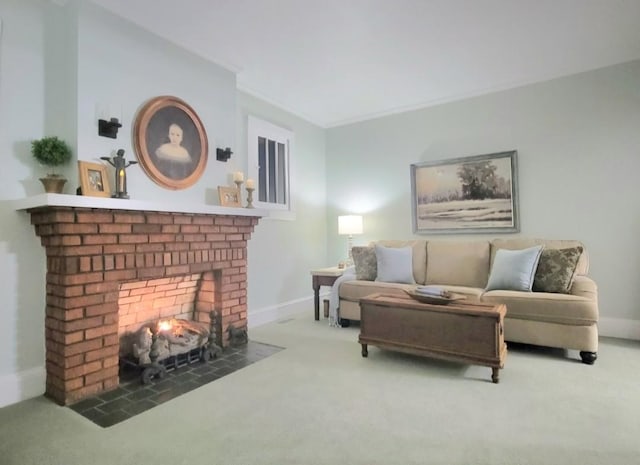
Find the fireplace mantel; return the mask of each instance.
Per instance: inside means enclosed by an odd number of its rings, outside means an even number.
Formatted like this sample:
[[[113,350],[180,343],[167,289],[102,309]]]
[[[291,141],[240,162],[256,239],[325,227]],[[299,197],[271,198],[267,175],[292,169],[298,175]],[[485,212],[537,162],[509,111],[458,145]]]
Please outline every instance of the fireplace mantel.
[[[235,208],[193,203],[189,202],[173,203],[126,199],[118,199],[62,194],[42,194],[20,199],[13,201],[15,211],[28,210],[36,208],[53,207],[94,208],[113,210],[144,211],[179,213],[244,216],[251,217],[266,217],[270,215],[267,210],[259,209]]]
[[[193,318],[208,325],[211,310],[220,314],[220,344],[223,348],[229,339],[229,328],[247,328],[247,244],[261,217],[269,215],[265,210],[202,205],[189,203],[171,203],[51,194],[43,194],[13,201],[16,210],[28,213],[45,250],[47,269],[46,277],[45,338],[47,375],[46,394],[59,403],[65,405],[117,387],[119,382],[119,295],[123,284],[172,279],[185,276],[200,276]]]

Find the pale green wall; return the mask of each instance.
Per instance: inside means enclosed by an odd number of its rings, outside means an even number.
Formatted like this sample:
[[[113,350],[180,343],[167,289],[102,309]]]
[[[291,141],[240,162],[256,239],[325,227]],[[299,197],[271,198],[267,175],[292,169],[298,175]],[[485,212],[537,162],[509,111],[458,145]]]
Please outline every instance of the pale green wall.
[[[0,1],[0,17],[3,23],[0,39],[0,150],[3,162],[3,180],[0,184],[0,294],[2,298],[1,314],[3,327],[3,336],[0,340],[0,381],[0,393],[10,392],[6,399],[0,399],[0,404],[34,396],[44,391],[43,377],[44,351],[44,301],[45,297],[44,278],[45,256],[28,217],[15,212],[7,200],[22,197],[42,188],[37,178],[46,173],[34,166],[30,151],[29,140],[43,135],[45,128],[45,87],[44,82],[45,68],[44,55],[45,41],[43,24],[45,20],[44,10],[38,2],[17,0]]]
[[[327,173],[329,248],[335,259],[341,256],[345,241],[334,232],[337,215],[344,212],[360,212],[364,214],[365,235],[356,241],[364,243],[372,239],[412,237],[410,187],[410,163],[482,154],[514,149],[518,150],[521,235],[547,238],[578,239],[586,243],[591,259],[591,275],[599,284],[602,329],[615,329],[616,334],[623,334],[627,326],[636,337],[640,337],[640,223],[640,196],[637,192],[640,169],[640,61],[462,101],[327,130]],[[470,236],[448,235],[453,240]]]
[[[295,189],[296,217],[295,221],[261,220],[249,245],[249,323],[257,324],[299,309],[311,315],[310,269],[344,259],[347,238],[337,237],[336,215],[357,212],[365,213],[365,233],[356,244],[373,239],[411,237],[409,165],[415,162],[514,149],[519,151],[522,235],[582,239],[592,257],[592,274],[600,286],[602,315],[618,333],[625,323],[640,337],[638,309],[640,258],[635,239],[640,231],[635,178],[640,166],[640,90],[640,61],[478,98],[333,129],[324,130],[256,98],[236,92],[234,74],[88,4],[60,7],[47,0],[3,0],[0,5],[3,27],[0,42],[0,147],[5,177],[0,186],[0,286],[4,330],[0,343],[0,406],[44,392],[44,310],[45,256],[26,214],[13,211],[11,200],[43,192],[37,178],[45,172],[32,163],[28,142],[56,130],[66,135],[81,160],[94,160],[122,147],[132,159],[131,128],[135,113],[147,98],[163,94],[177,95],[192,105],[201,117],[210,137],[210,157],[205,174],[194,188],[174,193],[156,186],[137,168],[130,169],[130,190],[133,199],[216,203],[215,187],[229,183],[232,170],[246,170],[246,116],[251,113],[295,132]],[[97,137],[96,104],[121,105],[124,126],[116,140]],[[228,164],[215,161],[215,148],[230,146],[235,152]],[[75,166],[69,166],[70,190],[78,184]]]
[[[293,194],[298,212],[294,221],[261,220],[249,245],[248,270],[249,279],[248,316],[250,326],[279,318],[293,311],[305,310],[312,316],[310,268],[326,264],[325,157],[324,130],[254,98],[237,93],[234,73],[194,55],[107,12],[92,3],[69,1],[62,8],[50,1],[28,0],[3,0],[0,4],[0,15],[3,25],[0,41],[0,146],[4,155],[5,180],[0,187],[0,293],[3,297],[3,336],[0,340],[0,406],[44,393],[44,354],[45,253],[26,213],[14,211],[10,200],[43,193],[38,179],[45,171],[36,166],[30,154],[30,140],[51,134],[62,135],[74,149],[75,159],[64,172],[69,179],[66,193],[73,193],[77,184],[76,159],[95,161],[124,147],[128,159],[135,159],[132,144],[132,127],[136,112],[150,98],[160,95],[175,95],[190,103],[201,119],[209,137],[209,160],[203,176],[193,187],[178,192],[157,187],[136,165],[128,170],[129,191],[132,199],[217,205],[217,185],[230,185],[232,172],[239,169],[246,171],[246,114],[250,113],[293,130],[296,138],[294,174],[298,182]],[[123,125],[116,140],[97,136],[97,105],[120,107]],[[226,164],[215,159],[215,148],[228,146],[236,152]]]
[[[311,292],[311,278],[308,270],[319,267],[328,266],[326,241],[325,140],[324,130],[256,98],[240,92],[238,96],[237,132],[237,157],[242,158],[247,152],[247,116],[251,114],[293,131],[295,140],[293,153],[292,176],[295,181],[293,196],[296,214],[296,221],[263,219],[253,235],[248,247],[250,265],[248,270],[249,290],[249,302],[252,307],[264,310],[290,303],[294,306],[298,302],[307,308],[311,318],[312,309],[307,299]]]
[[[235,145],[235,125],[236,89],[235,74],[184,50],[119,18],[90,3],[81,3],[78,22],[77,112],[78,116],[77,129],[78,160],[99,161],[100,156],[114,155],[117,149],[124,148],[127,159],[136,159],[133,147],[133,126],[136,113],[145,102],[154,97],[162,95],[177,95],[194,109],[206,130],[209,144],[209,157],[204,173],[198,182],[190,188],[176,191],[163,188],[154,183],[138,165],[128,169],[128,184],[130,197],[137,200],[152,200],[172,202],[191,202],[217,204],[217,186],[230,184],[231,178],[230,165],[216,160],[215,148]],[[98,136],[96,108],[100,104],[122,109],[122,123],[117,140]]]

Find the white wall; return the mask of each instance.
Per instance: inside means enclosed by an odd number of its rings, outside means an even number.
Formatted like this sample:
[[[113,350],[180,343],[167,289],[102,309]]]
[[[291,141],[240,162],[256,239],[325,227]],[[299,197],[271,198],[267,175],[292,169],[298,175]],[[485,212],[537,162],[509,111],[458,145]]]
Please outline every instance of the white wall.
[[[248,297],[249,304],[256,310],[256,305],[261,309],[249,314],[249,325],[258,324],[271,314],[283,314],[304,309],[312,319],[312,306],[307,298],[311,292],[311,269],[332,265],[327,256],[326,210],[325,131],[320,128],[245,93],[239,93],[237,122],[238,136],[238,151],[245,155],[247,148],[247,116],[250,114],[291,130],[294,134],[293,163],[295,221],[268,219],[262,219],[248,245],[250,264],[248,271],[249,290]],[[252,266],[255,262],[261,266]]]
[[[410,163],[497,152],[514,149],[518,151],[521,236],[582,240],[588,249],[591,263],[590,274],[598,283],[600,294],[601,334],[640,338],[640,196],[637,192],[640,167],[640,60],[617,66],[458,102],[327,130],[328,213],[329,247],[335,260],[343,255],[345,241],[334,233],[337,215],[346,212],[363,212],[365,233],[355,241],[362,244],[374,239],[412,237],[410,187]],[[464,239],[459,234],[450,239]]]
[[[18,0],[0,2],[0,16],[3,24],[0,39],[0,151],[3,161],[3,180],[0,184],[0,291],[3,300],[0,312],[4,335],[0,340],[0,377],[1,405],[36,395],[44,391],[44,278],[45,256],[28,217],[15,212],[7,200],[24,196],[42,188],[37,178],[45,173],[35,167],[30,152],[30,140],[43,135],[45,129],[44,112],[45,93],[44,78],[44,36],[43,31],[44,11],[37,2],[26,2]]]
[[[230,165],[216,160],[215,147],[235,146],[235,74],[188,52],[117,17],[88,2],[80,7],[78,33],[77,139],[78,160],[100,161],[99,156],[113,156],[118,148],[124,148],[126,158],[136,160],[133,148],[133,127],[136,113],[145,102],[154,97],[162,95],[177,95],[194,109],[206,130],[209,143],[209,158],[203,175],[193,187],[177,191],[165,189],[154,183],[138,165],[127,169],[128,190],[132,199],[177,202],[179,201],[217,204],[217,185],[228,185],[231,179]],[[98,136],[96,106],[103,106],[122,109],[122,126],[116,140]]]
[[[0,406],[44,393],[44,339],[45,255],[26,214],[14,211],[10,201],[43,192],[37,178],[45,173],[30,158],[30,140],[54,133],[64,134],[76,151],[76,159],[95,160],[122,147],[133,160],[131,129],[136,110],[150,97],[169,94],[179,96],[194,107],[206,127],[210,140],[209,164],[196,186],[178,193],[157,187],[137,166],[129,169],[130,192],[133,199],[217,203],[215,188],[230,181],[230,172],[246,168],[246,117],[250,113],[295,131],[296,221],[261,220],[249,244],[249,325],[255,325],[302,309],[312,317],[310,269],[334,263],[345,256],[346,238],[337,236],[337,214],[357,212],[365,213],[365,235],[355,239],[360,244],[372,239],[411,237],[409,164],[417,162],[515,149],[519,150],[521,235],[582,239],[591,255],[591,273],[601,288],[602,333],[640,338],[639,297],[640,253],[635,243],[640,231],[639,198],[635,191],[640,162],[640,61],[545,83],[325,131],[247,94],[236,93],[233,73],[193,55],[93,6],[68,2],[64,8],[45,0],[3,0],[0,4],[0,142],[4,177],[0,187],[0,293],[3,297],[0,348]],[[96,104],[121,106],[124,126],[116,140],[97,137]],[[231,146],[235,153],[227,164],[215,161],[215,148]],[[77,186],[76,166],[68,166],[69,193]]]
[[[124,147],[128,159],[135,160],[132,144],[132,128],[136,112],[150,97],[174,94],[189,103],[200,117],[209,136],[209,159],[203,176],[193,187],[180,191],[166,190],[152,182],[137,165],[128,169],[128,187],[132,199],[217,204],[217,185],[230,185],[232,172],[239,169],[246,172],[246,115],[250,113],[292,129],[296,137],[296,173],[301,188],[294,193],[298,211],[296,221],[261,220],[249,245],[248,271],[249,277],[248,313],[249,325],[255,325],[278,318],[290,312],[304,310],[312,317],[310,268],[326,265],[325,161],[324,130],[251,97],[237,93],[233,73],[148,33],[92,4],[70,1],[61,7],[50,1],[30,0],[3,0],[0,4],[0,15],[3,25],[0,41],[0,145],[4,158],[4,180],[0,186],[0,293],[3,297],[2,311],[3,334],[0,343],[0,406],[44,393],[45,252],[26,213],[13,211],[11,200],[44,192],[37,178],[45,171],[36,166],[30,154],[30,140],[51,134],[62,135],[74,149],[75,158],[64,172],[69,179],[65,193],[73,193],[78,183],[76,159],[95,161]],[[98,136],[96,105],[121,108],[123,126],[115,140]],[[228,146],[235,152],[228,163],[215,161],[215,148]]]

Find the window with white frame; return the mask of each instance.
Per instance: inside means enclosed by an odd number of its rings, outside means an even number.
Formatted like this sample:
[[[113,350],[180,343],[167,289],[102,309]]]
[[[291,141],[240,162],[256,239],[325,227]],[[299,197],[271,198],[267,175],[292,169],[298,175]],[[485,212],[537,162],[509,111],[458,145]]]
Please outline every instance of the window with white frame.
[[[291,184],[293,132],[253,116],[248,116],[248,176],[255,180],[254,204],[257,208],[261,208],[283,213],[274,217],[287,218],[293,213],[293,208],[291,196],[292,188]]]

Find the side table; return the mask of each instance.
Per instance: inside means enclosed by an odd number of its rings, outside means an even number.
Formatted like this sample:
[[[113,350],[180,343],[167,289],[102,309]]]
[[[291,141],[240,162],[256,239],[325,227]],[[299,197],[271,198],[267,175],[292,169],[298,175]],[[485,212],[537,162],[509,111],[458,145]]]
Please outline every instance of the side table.
[[[332,286],[339,277],[343,274],[344,268],[332,267],[311,270],[312,280],[312,285],[314,292],[314,316],[316,321],[319,320],[319,311],[320,305],[319,292],[321,286]]]

